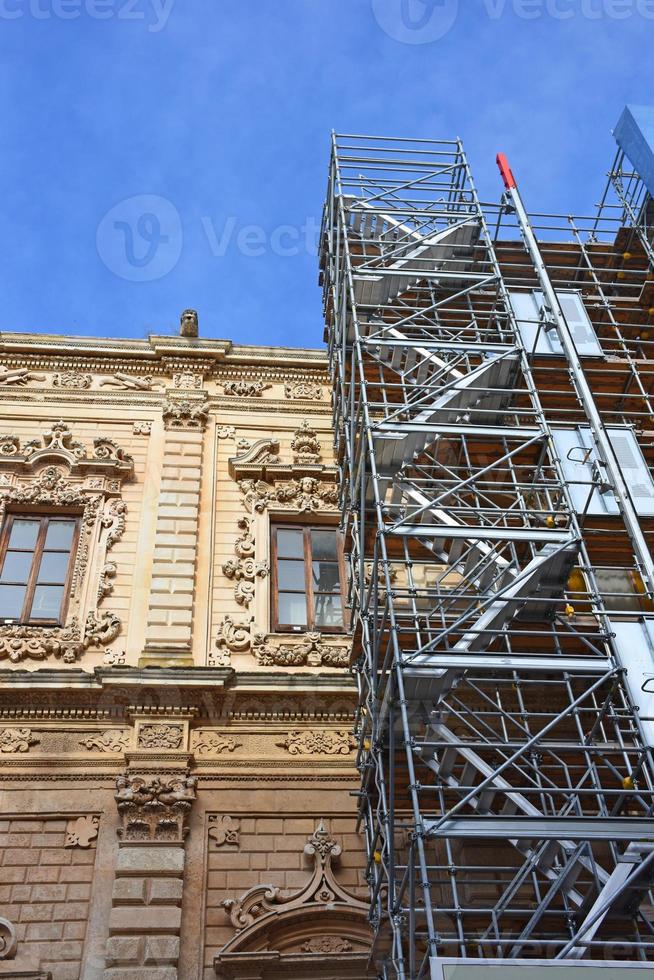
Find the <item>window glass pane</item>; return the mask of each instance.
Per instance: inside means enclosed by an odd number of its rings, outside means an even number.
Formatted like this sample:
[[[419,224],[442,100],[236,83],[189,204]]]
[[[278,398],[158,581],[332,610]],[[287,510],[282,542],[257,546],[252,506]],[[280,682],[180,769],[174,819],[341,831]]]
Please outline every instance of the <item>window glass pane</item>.
[[[280,529],[277,530],[277,551],[279,557],[292,558],[303,558],[304,554],[303,545],[303,532],[299,529]]]
[[[24,601],[25,593],[25,586],[20,586],[0,585],[0,620],[5,619],[16,619],[20,617]]]
[[[65,582],[67,569],[70,555],[66,552],[44,552],[41,559],[37,579],[38,583],[57,583],[62,584]]]
[[[306,599],[304,594],[299,594],[279,593],[278,600],[278,607],[279,611],[278,618],[280,624],[287,625],[291,625],[306,626],[307,622],[306,607]]]
[[[28,580],[33,558],[33,554],[29,552],[15,552],[7,551],[0,580],[6,582],[22,583],[26,584]]]
[[[38,585],[35,589],[30,616],[31,619],[55,619],[59,617],[63,596],[64,590],[63,586]]]
[[[13,549],[24,549],[33,550],[36,544],[40,524],[40,520],[15,519],[12,524],[10,536],[9,547]]]
[[[75,525],[75,521],[71,520],[56,520],[50,521],[46,535],[45,544],[45,549],[57,549],[69,551],[71,547]]]
[[[305,589],[305,566],[303,561],[282,559],[278,561],[278,588],[281,590],[298,590],[304,593]]]
[[[337,539],[335,530],[311,530],[312,556],[314,560],[322,559],[335,561],[337,558]]]
[[[313,560],[312,565],[313,585],[314,591],[321,592],[340,592],[340,586],[339,565],[335,562],[317,561]]]
[[[320,595],[315,597],[315,622],[316,626],[330,627],[343,627],[343,620],[341,602],[340,596],[326,595]]]

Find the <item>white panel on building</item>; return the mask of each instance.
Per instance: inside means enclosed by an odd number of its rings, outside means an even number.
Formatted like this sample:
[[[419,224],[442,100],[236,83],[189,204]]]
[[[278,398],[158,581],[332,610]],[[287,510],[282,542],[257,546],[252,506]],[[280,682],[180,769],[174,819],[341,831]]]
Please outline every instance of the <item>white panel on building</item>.
[[[588,425],[566,428],[556,428],[552,430],[554,442],[561,461],[575,510],[580,513],[584,512],[590,515],[619,514],[619,508],[612,492],[605,484],[606,475],[604,468],[599,462]],[[631,495],[634,506],[638,514],[645,517],[654,516],[654,482],[631,427],[607,427],[607,433],[621,468],[623,477]]]
[[[615,634],[614,641],[619,662],[625,669],[625,680],[631,700],[638,711],[645,738],[649,746],[654,746],[654,620],[644,617],[637,621],[625,622],[610,620],[611,629]]]
[[[562,348],[556,327],[546,324],[543,317],[544,297],[541,291],[524,292],[510,291],[509,295],[511,304],[524,345],[529,352],[535,349],[536,354],[562,354]],[[603,354],[579,291],[558,291],[557,296],[563,313],[572,334],[578,353],[585,356],[597,356]]]

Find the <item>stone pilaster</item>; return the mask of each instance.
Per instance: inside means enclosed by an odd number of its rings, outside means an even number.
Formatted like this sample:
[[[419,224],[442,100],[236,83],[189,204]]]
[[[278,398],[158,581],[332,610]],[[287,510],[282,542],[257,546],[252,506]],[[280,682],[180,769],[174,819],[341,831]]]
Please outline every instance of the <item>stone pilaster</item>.
[[[129,774],[118,778],[116,798],[122,822],[116,872],[113,888],[104,980],[177,980],[180,939],[181,913],[185,856],[184,846],[189,812],[195,797],[195,779],[184,775],[153,778]]]
[[[193,601],[197,558],[202,459],[204,430],[208,414],[206,403],[200,400],[171,400],[165,403],[163,415],[165,430],[161,486],[154,546],[152,581],[147,620],[145,649],[140,665],[191,665]]]

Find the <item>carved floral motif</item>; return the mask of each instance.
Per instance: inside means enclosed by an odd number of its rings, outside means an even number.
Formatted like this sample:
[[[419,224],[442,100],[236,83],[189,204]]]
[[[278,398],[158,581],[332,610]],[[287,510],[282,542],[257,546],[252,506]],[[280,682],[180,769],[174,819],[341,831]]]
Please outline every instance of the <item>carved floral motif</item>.
[[[219,754],[225,751],[230,752],[234,752],[236,748],[240,747],[243,743],[236,740],[234,736],[206,731],[196,732],[194,737],[193,750],[200,755]]]
[[[314,401],[322,400],[323,394],[323,390],[321,385],[305,380],[300,380],[286,383],[284,387],[285,397],[292,400],[300,399]]]
[[[265,578],[269,572],[269,563],[265,561],[255,561],[254,557],[255,549],[255,541],[251,526],[251,521],[247,518],[240,518],[237,526],[242,529],[243,533],[236,541],[234,547],[237,556],[237,560],[231,559],[222,565],[222,570],[226,577],[236,581],[234,593],[237,604],[247,608],[254,597],[255,591],[255,582],[257,578]]]
[[[251,645],[251,630],[253,618],[247,621],[235,621],[228,613],[218,627],[216,639],[216,646],[219,652],[212,656],[213,666],[230,666],[229,652],[246,651]]]
[[[333,953],[350,952],[353,948],[352,944],[347,940],[341,937],[331,936],[314,937],[305,941],[300,948],[302,952],[317,953]]]
[[[98,816],[84,815],[68,822],[64,847],[79,847],[85,849],[89,848],[93,840],[97,838],[99,823]]]
[[[28,728],[9,727],[0,729],[0,753],[25,753],[29,751],[30,746],[40,742],[40,738],[32,733],[32,730]]]
[[[262,392],[272,387],[271,384],[258,380],[250,381],[244,379],[240,380],[234,380],[225,382],[222,386],[225,395],[242,398],[251,397],[256,397],[262,394]]]
[[[150,435],[151,433],[152,423],[149,421],[135,421],[133,424],[133,433],[137,435]]]
[[[285,749],[292,755],[349,755],[356,746],[356,740],[350,732],[342,731],[321,730],[311,731],[300,731],[290,732],[287,738],[283,741],[274,744]]]
[[[239,845],[239,841],[240,821],[228,815],[211,815],[209,818],[209,825],[208,835],[214,841],[216,846],[220,847],[224,845]]]
[[[256,632],[252,641],[252,649],[259,663],[263,666],[326,666],[340,668],[349,667],[351,647],[347,646],[331,646],[326,644],[320,632],[308,632],[303,634],[301,642],[294,644],[277,644],[265,634]]]
[[[129,732],[118,729],[111,729],[90,736],[85,739],[80,740],[79,744],[91,751],[95,750],[101,752],[123,752],[128,746],[130,742],[130,736]]]
[[[0,455],[5,456],[13,456],[18,454],[20,449],[20,439],[15,435],[0,435]]]
[[[233,426],[222,425],[222,426],[217,427],[216,432],[218,439],[229,438],[234,438],[235,434],[235,427]]]
[[[295,431],[291,446],[294,456],[294,462],[299,465],[308,464],[315,464],[319,462],[321,457],[321,447],[315,430],[310,427],[306,419]]]
[[[150,749],[156,748],[175,749],[179,748],[182,742],[183,734],[183,730],[180,726],[161,724],[150,724],[146,725],[142,725],[139,731],[138,742],[139,747]]]
[[[173,386],[177,389],[194,389],[202,387],[202,375],[189,372],[182,372],[173,374]]]
[[[205,429],[209,414],[209,403],[205,401],[185,399],[167,399],[163,407],[163,421],[166,429]]]
[[[123,825],[118,832],[122,840],[160,840],[182,842],[188,832],[188,817],[196,795],[197,779],[187,773],[166,778],[160,777],[149,779],[143,776],[128,773],[117,778],[115,799]]]

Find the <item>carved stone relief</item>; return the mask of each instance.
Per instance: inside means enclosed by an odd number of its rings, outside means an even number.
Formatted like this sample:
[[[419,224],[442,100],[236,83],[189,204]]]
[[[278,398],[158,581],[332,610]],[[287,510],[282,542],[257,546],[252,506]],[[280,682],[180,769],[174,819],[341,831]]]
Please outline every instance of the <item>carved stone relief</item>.
[[[134,434],[139,435],[151,435],[152,423],[149,421],[137,421],[133,423],[133,430]]]
[[[209,414],[209,403],[205,401],[185,399],[166,399],[162,411],[165,429],[205,429]]]
[[[320,462],[321,454],[321,447],[315,430],[310,427],[307,419],[295,431],[291,446],[293,453],[294,464],[315,464]]]
[[[131,738],[128,731],[117,729],[112,729],[97,733],[79,741],[80,745],[91,751],[121,753],[129,746]]]
[[[190,372],[181,372],[173,374],[173,386],[177,389],[194,389],[201,388],[203,379],[201,374],[197,374]]]
[[[14,959],[16,955],[17,947],[17,932],[15,927],[11,921],[4,917],[0,917],[0,961]]]
[[[46,381],[46,375],[33,372],[25,368],[20,368],[10,369],[3,365],[0,365],[0,386],[24,386],[30,381]]]
[[[323,388],[319,384],[304,380],[285,383],[284,388],[286,399],[296,400],[300,399],[314,401],[322,400],[323,394]]]
[[[230,438],[234,438],[235,434],[235,427],[233,426],[222,425],[217,428],[216,431],[217,436],[219,439]]]
[[[66,372],[62,373],[56,373],[53,378],[53,383],[55,387],[59,387],[75,389],[86,389],[90,387],[92,382],[92,376],[89,374],[85,374],[78,372]]]
[[[98,834],[99,820],[97,816],[92,816],[84,815],[68,822],[64,847],[79,847],[85,849],[89,848],[92,841],[96,839]]]
[[[272,385],[259,380],[250,381],[244,379],[240,380],[234,380],[225,382],[222,386],[225,395],[233,397],[246,398],[261,396],[262,392],[272,387]]]
[[[183,730],[182,726],[163,724],[145,724],[140,726],[138,737],[138,747],[148,749],[176,749],[180,748],[183,738]]]
[[[256,561],[254,557],[255,551],[255,542],[250,519],[244,517],[238,520],[238,527],[244,532],[236,541],[234,547],[237,558],[228,560],[222,567],[223,574],[229,579],[236,581],[234,595],[238,604],[247,608],[254,597],[256,579],[266,577],[269,572],[269,563],[265,561]]]
[[[121,390],[141,390],[145,391],[158,390],[163,390],[164,385],[160,383],[156,383],[152,376],[139,376],[120,373],[116,373],[111,376],[102,379],[98,382],[100,387],[109,387]]]
[[[187,774],[152,778],[128,773],[117,778],[115,797],[122,824],[118,832],[122,840],[150,840],[182,842],[188,833],[188,819],[191,807],[196,797],[197,779]]]
[[[262,480],[239,480],[239,487],[244,496],[245,505],[248,511],[261,513],[265,511],[271,503],[283,509],[292,510],[302,513],[322,511],[336,511],[338,500],[338,490],[336,486],[325,485],[320,481],[312,477],[304,477],[273,487]]]
[[[343,668],[349,667],[351,647],[326,645],[320,632],[308,632],[300,635],[297,642],[280,644],[264,633],[256,632],[252,639],[252,650],[261,666],[323,666]]]
[[[356,741],[352,733],[345,731],[320,730],[310,731],[291,731],[285,740],[274,744],[285,749],[292,755],[349,755],[356,747]]]
[[[32,733],[31,729],[27,728],[10,727],[0,729],[0,753],[24,753],[29,752],[30,746],[40,743],[40,738]]]
[[[208,835],[214,842],[217,848],[225,845],[234,845],[238,847],[239,843],[239,839],[240,821],[228,815],[210,815],[208,819],[209,825]]]
[[[241,747],[243,743],[236,740],[234,736],[221,734],[216,732],[206,731],[196,731],[193,737],[192,750],[199,755],[217,755],[226,751],[232,753],[239,747]]]

